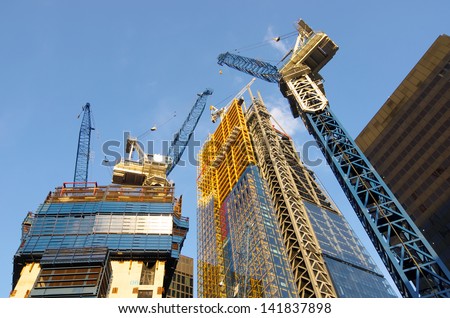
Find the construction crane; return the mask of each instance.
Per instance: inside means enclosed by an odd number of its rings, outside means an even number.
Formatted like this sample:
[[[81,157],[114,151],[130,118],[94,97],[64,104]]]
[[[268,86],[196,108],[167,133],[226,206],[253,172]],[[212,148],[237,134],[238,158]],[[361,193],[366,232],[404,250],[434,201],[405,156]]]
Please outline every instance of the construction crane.
[[[251,91],[249,89],[256,79],[257,78],[252,78],[250,82],[239,91],[232,99],[230,103],[224,107],[218,109],[212,105],[210,106],[211,120],[214,124],[219,118],[222,119],[225,114],[227,109],[234,100],[238,100],[242,98],[242,96],[248,89],[249,93]]]
[[[74,186],[85,186],[88,179],[88,173],[90,154],[90,147],[91,131],[95,129],[92,125],[91,111],[89,102],[86,105],[82,107],[83,116],[79,133],[77,153],[75,166],[74,177]],[[78,117],[80,117],[81,113],[80,114]]]
[[[168,156],[172,159],[172,163],[167,169],[166,175],[169,175],[172,170],[178,163],[185,149],[191,138],[193,133],[204,110],[206,105],[207,96],[211,95],[214,91],[210,89],[206,89],[202,94],[198,94],[198,98],[187,117],[182,125],[180,129],[175,135],[168,152]]]
[[[377,172],[332,112],[324,92],[322,78],[318,72],[336,53],[338,47],[324,32],[315,32],[301,19],[297,25],[298,35],[294,48],[285,56],[286,62],[280,69],[266,62],[226,52],[218,56],[218,65],[225,65],[269,82],[278,83],[282,94],[288,99],[293,116],[301,117],[309,132],[314,137],[367,233],[403,297],[450,297],[450,275],[449,271]]]
[[[155,154],[146,154],[142,148],[137,138],[128,138],[125,152],[129,156],[114,166],[113,173],[113,183],[124,184],[149,186],[162,185],[168,185],[167,177],[178,163],[191,138],[206,105],[207,97],[213,93],[213,89],[206,89],[199,94],[197,99],[180,129],[175,135],[170,145],[166,156]],[[133,160],[132,156],[135,151],[138,156],[138,160]]]

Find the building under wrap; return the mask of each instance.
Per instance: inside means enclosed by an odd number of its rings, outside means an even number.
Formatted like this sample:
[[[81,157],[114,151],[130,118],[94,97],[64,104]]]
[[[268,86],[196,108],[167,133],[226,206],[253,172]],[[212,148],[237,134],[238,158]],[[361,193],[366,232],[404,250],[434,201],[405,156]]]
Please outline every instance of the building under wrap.
[[[319,187],[312,172],[302,164],[289,137],[273,128],[269,114],[260,97],[253,100],[251,106],[244,112],[241,106],[244,100],[235,100],[227,110],[216,131],[204,145],[199,157],[200,161],[198,176],[199,199],[198,205],[198,297],[393,297],[394,293],[365,249],[340,212]]]

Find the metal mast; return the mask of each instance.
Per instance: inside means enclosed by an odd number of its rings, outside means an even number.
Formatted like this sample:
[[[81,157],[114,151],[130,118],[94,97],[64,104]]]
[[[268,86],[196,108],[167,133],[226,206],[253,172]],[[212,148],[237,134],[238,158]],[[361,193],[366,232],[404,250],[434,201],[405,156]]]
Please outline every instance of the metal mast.
[[[274,72],[275,67],[267,63],[229,53],[221,54],[218,59],[220,66],[224,64],[241,71],[270,82],[278,82],[282,93],[288,100],[294,117],[301,117],[310,132],[315,138],[331,168],[402,295],[406,297],[450,297],[450,274],[448,270],[385,183],[353,140],[333,114],[323,90],[322,79],[318,72],[334,55],[338,48],[328,36],[321,32],[315,32],[301,19],[298,24],[299,33],[295,47],[291,50],[289,60],[278,72]]]
[[[87,182],[88,176],[88,170],[90,155],[90,145],[91,131],[95,129],[92,126],[90,104],[86,102],[86,105],[82,107],[83,114],[82,121],[79,133],[77,153],[75,166],[74,179],[74,183],[83,183]]]
[[[191,110],[180,129],[175,135],[168,152],[168,156],[172,158],[172,163],[168,166],[166,174],[169,175],[170,173],[180,160],[182,155],[190,140],[200,118],[206,106],[207,96],[212,95],[213,91],[212,89],[206,89],[200,94],[198,94],[197,100],[191,109]]]

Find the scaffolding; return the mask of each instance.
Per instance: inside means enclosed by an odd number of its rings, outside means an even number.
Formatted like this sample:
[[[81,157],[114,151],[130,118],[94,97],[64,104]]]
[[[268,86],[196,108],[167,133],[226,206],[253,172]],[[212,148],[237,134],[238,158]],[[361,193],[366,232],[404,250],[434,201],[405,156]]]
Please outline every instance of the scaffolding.
[[[54,191],[49,193],[44,203],[88,202],[109,201],[126,202],[172,202],[175,200],[174,195],[174,186],[150,186],[146,187],[136,186],[124,186],[112,184],[108,186],[99,186],[94,182],[88,182],[82,187],[78,187],[73,183],[69,182],[60,187],[56,187]]]
[[[197,180],[199,191],[199,201],[204,202],[211,194],[217,199],[219,207],[221,205],[242,173],[248,165],[256,163],[251,144],[249,132],[246,126],[245,117],[241,107],[243,100],[234,100],[228,109],[220,124],[215,132],[204,145],[203,149],[199,155],[200,163],[199,170],[199,176]]]

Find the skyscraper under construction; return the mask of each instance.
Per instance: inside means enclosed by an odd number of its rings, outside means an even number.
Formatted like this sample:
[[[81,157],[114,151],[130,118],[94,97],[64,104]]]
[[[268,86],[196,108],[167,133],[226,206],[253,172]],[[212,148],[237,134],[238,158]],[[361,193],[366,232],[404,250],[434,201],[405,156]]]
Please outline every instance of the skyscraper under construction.
[[[67,183],[51,192],[33,214],[29,213],[23,223],[23,233],[20,246],[14,258],[13,290],[10,297],[88,297],[155,298],[164,297],[171,281],[188,228],[188,219],[181,215],[181,200],[174,197],[174,186],[166,180],[164,162],[148,162],[150,174],[157,178],[145,185],[133,185],[131,176],[138,166],[132,162],[119,164],[114,171],[114,184],[107,186],[99,186],[95,183],[78,184]]]
[[[244,99],[235,100],[222,112],[220,124],[204,145],[199,156],[200,163],[198,173],[198,297],[393,297],[394,293],[383,276],[342,215],[318,185],[312,172],[304,166],[297,155],[291,138],[273,127],[270,121],[270,116],[260,96],[254,98],[250,92],[251,106],[243,111]]]
[[[133,298],[192,297],[193,291],[192,267],[188,258],[184,258],[179,267],[176,267],[189,226],[189,220],[181,214],[182,199],[174,197],[174,183],[167,178],[169,174],[179,161],[204,110],[207,96],[212,94],[212,89],[207,89],[200,94],[184,122],[171,143],[167,156],[145,153],[137,138],[128,137],[124,148],[127,156],[114,165],[112,184],[108,186],[99,186],[93,182],[87,182],[90,150],[91,120],[89,102],[83,108],[84,113],[80,130],[75,168],[74,182],[66,183],[49,193],[45,200],[34,213],[29,213],[24,221],[20,247],[14,257],[13,289],[10,297],[110,297]],[[175,271],[177,280],[170,285]],[[132,157],[136,152],[137,158]]]

